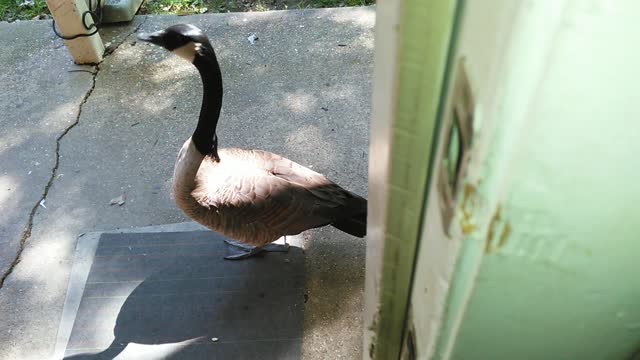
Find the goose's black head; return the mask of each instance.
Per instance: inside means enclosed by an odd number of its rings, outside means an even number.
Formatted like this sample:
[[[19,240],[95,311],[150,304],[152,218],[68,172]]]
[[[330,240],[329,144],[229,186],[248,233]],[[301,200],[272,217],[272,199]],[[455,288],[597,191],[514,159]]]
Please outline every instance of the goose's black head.
[[[141,33],[137,36],[139,40],[161,46],[173,53],[193,63],[196,59],[213,55],[213,50],[208,38],[201,29],[193,25],[187,24],[177,24],[162,30],[151,33]]]

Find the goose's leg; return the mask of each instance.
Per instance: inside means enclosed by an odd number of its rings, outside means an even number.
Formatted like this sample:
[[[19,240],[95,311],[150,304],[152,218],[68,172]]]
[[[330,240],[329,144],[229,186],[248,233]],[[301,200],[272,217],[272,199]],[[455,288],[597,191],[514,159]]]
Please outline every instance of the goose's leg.
[[[233,246],[235,248],[239,249],[239,251],[232,254],[224,257],[227,260],[238,260],[248,258],[256,255],[262,252],[264,250],[260,247],[253,246],[238,241],[229,239],[223,240],[228,244]]]
[[[256,255],[264,251],[265,250],[260,247],[254,247],[250,249],[244,249],[234,253],[231,255],[225,256],[224,259],[229,260],[239,260],[248,258]]]
[[[289,248],[289,244],[287,243],[286,236],[283,236],[284,244],[275,244],[273,243],[263,246],[263,250],[265,251],[272,252],[288,252]]]
[[[264,251],[267,252],[287,252],[289,247],[285,240],[285,245],[275,244],[270,244],[260,247],[249,245],[244,243],[229,239],[223,240],[228,244],[241,250],[238,252],[228,256],[225,256],[225,259],[230,260],[236,260],[245,259],[256,255]]]

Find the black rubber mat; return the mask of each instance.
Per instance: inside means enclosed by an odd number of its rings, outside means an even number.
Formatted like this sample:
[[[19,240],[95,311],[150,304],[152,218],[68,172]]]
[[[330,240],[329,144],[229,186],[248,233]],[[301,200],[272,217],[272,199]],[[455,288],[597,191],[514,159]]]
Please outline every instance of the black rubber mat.
[[[75,306],[66,304],[59,336],[67,344],[62,346],[66,359],[154,359],[300,359],[304,295],[304,260],[301,248],[291,247],[288,253],[265,253],[250,259],[235,261],[223,260],[227,246],[220,235],[207,231],[103,234],[92,244],[88,238],[85,250],[80,237],[75,261],[84,261],[85,275],[81,274],[83,266],[73,266],[67,302],[73,304],[73,296],[80,297]],[[71,330],[68,335],[64,335],[65,322]],[[90,267],[87,258],[92,256]]]

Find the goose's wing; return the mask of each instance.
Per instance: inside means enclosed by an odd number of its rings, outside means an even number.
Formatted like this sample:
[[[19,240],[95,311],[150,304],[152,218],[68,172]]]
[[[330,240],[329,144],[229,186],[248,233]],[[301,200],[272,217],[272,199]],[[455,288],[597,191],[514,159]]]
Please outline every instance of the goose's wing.
[[[199,186],[193,193],[194,197],[202,205],[206,207],[214,206],[230,226],[239,226],[243,224],[255,224],[283,235],[296,234],[308,229],[323,226],[354,215],[362,211],[362,201],[366,213],[366,201],[335,184],[322,175],[282,157],[262,151],[252,151],[250,160],[258,171],[254,172],[227,172],[214,191]]]
[[[333,182],[323,175],[299,164],[283,157],[266,151],[253,151],[256,158],[261,158],[262,166],[275,176],[285,180],[292,184],[296,184],[301,186],[312,194],[316,200],[330,202],[325,205],[331,207],[339,207],[344,213],[339,215],[336,219],[348,218],[357,215],[366,214],[367,206],[367,200],[346,190]]]

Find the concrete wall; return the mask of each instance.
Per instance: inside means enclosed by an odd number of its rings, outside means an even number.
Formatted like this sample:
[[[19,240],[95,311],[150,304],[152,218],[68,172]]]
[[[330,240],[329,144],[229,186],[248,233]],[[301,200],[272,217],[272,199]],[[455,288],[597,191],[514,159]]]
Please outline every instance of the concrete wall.
[[[481,10],[480,0],[468,0],[458,54],[469,56],[469,72],[478,99],[475,143],[464,197],[460,199],[456,227],[466,223],[471,230],[461,234],[462,248],[458,258],[438,347],[437,358],[473,359],[624,359],[640,346],[640,222],[640,169],[638,162],[640,127],[640,49],[631,39],[638,39],[640,3],[635,0],[601,1],[542,1],[494,3],[497,13],[506,11],[510,17],[494,16],[496,12]],[[501,33],[482,31],[501,19],[505,20]],[[473,284],[455,288],[455,284]]]

